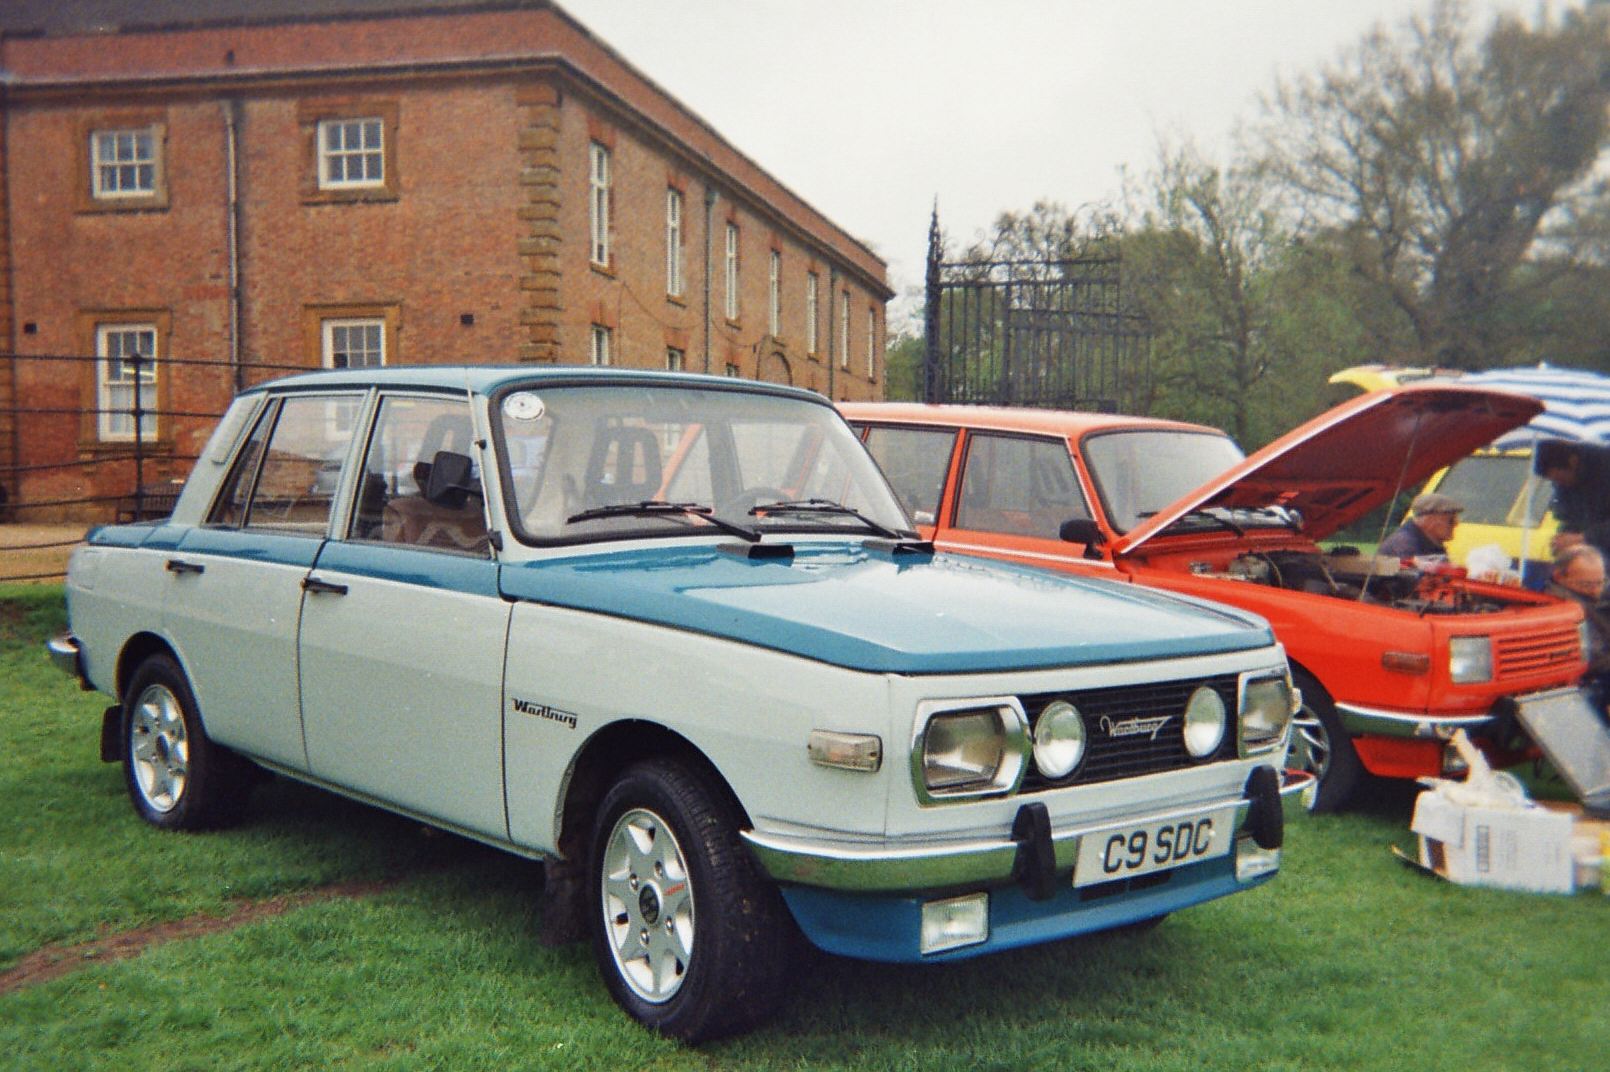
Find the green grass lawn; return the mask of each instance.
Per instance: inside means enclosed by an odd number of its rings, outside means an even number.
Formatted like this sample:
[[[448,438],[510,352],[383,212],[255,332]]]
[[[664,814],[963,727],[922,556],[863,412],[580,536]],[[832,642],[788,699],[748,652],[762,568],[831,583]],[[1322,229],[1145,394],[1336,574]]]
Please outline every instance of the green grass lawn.
[[[325,898],[234,929],[156,944],[134,958],[98,963],[0,996],[0,1069],[735,1069],[957,1069],[1246,1070],[1251,1069],[1600,1070],[1610,1047],[1610,898],[1532,896],[1449,886],[1410,872],[1388,854],[1391,843],[1409,847],[1407,791],[1362,814],[1292,820],[1283,875],[1254,892],[1181,912],[1147,935],[1102,935],[950,965],[900,968],[813,955],[798,967],[798,997],[771,1023],[747,1037],[689,1051],[641,1031],[610,1003],[585,947],[544,948],[534,939],[542,908],[541,867],[279,779],[261,788],[244,827],[207,835],[166,835],[140,824],[125,801],[120,769],[96,759],[102,697],[80,692],[44,660],[39,641],[60,621],[60,588],[0,590],[0,800],[0,973],[41,948],[203,915],[223,916],[242,903],[350,880],[394,880],[374,896]]]

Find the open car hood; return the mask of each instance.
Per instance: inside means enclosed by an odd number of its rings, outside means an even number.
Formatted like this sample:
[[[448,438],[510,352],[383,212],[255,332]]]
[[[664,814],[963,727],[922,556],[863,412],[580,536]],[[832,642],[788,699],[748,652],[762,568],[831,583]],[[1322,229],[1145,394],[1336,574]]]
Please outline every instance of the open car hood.
[[[1115,557],[1132,551],[1191,511],[1214,507],[1249,509],[1278,505],[1299,512],[1305,537],[1322,540],[1389,500],[1401,490],[1417,486],[1434,472],[1534,418],[1544,407],[1535,399],[1506,392],[1436,383],[1398,387],[1357,397],[1303,424],[1162,510],[1112,544]]]

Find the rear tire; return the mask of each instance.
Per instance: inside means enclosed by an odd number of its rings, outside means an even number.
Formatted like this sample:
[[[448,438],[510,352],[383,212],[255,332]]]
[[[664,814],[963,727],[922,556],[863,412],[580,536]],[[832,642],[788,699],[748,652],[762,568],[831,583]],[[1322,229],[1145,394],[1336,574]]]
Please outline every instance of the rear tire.
[[[739,839],[737,819],[723,795],[691,768],[670,759],[655,759],[630,766],[606,793],[594,822],[589,869],[593,891],[590,928],[597,965],[614,1000],[634,1019],[662,1034],[691,1043],[741,1031],[770,1016],[785,995],[797,939],[796,927],[775,886],[762,874]]]
[[[126,786],[135,811],[149,824],[168,831],[214,829],[238,822],[256,777],[250,764],[208,739],[187,677],[171,657],[162,653],[147,658],[136,670],[123,694],[121,749]]]
[[[1305,797],[1309,812],[1328,813],[1339,811],[1347,805],[1363,781],[1366,773],[1327,691],[1306,671],[1293,668],[1293,682],[1302,692],[1302,707],[1293,721],[1292,765],[1313,774],[1317,780],[1313,792]]]

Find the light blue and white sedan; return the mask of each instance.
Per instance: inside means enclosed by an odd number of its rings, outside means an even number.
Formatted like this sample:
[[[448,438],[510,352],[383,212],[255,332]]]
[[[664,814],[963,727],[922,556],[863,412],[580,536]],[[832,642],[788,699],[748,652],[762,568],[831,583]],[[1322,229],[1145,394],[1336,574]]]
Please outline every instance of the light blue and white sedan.
[[[1159,593],[935,552],[917,536],[877,468],[826,399],[801,390],[716,378],[607,370],[417,367],[306,374],[247,390],[228,410],[167,521],[98,528],[72,559],[67,589],[71,632],[50,642],[55,660],[116,700],[102,723],[102,757],[121,763],[136,813],[159,828],[197,830],[239,820],[258,769],[267,769],[547,862],[544,925],[559,938],[588,935],[612,997],[644,1025],[688,1041],[744,1029],[783,997],[799,935],[829,952],[886,961],[941,961],[1118,926],[1147,925],[1180,908],[1257,886],[1277,872],[1282,835],[1280,790],[1294,698],[1282,649],[1254,615]]]

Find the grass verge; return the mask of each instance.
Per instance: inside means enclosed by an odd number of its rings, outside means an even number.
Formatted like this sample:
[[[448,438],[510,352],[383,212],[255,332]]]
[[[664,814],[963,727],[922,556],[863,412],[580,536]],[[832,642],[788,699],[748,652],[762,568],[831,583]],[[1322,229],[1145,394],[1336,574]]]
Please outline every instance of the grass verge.
[[[1283,875],[1262,889],[1180,913],[1149,935],[1101,935],[952,965],[896,968],[815,955],[799,967],[797,999],[756,1034],[690,1052],[640,1031],[613,1008],[583,947],[543,948],[534,939],[541,906],[540,867],[280,779],[261,788],[243,828],[200,836],[166,835],[139,824],[125,801],[119,769],[96,760],[101,698],[82,693],[45,663],[39,643],[60,621],[60,588],[0,588],[0,753],[10,759],[0,770],[0,973],[43,950],[177,925],[178,936],[116,961],[89,955],[83,968],[0,995],[0,1069],[611,1069],[1087,1069],[1197,1072],[1260,1069],[1574,1070],[1601,1067],[1610,1028],[1610,898],[1547,897],[1455,888],[1412,873],[1390,857],[1389,844],[1407,845],[1408,792],[1394,793],[1366,813],[1293,821]],[[275,897],[292,903],[224,926],[185,929],[184,921],[221,919]],[[373,883],[364,896],[301,897],[337,883]]]

